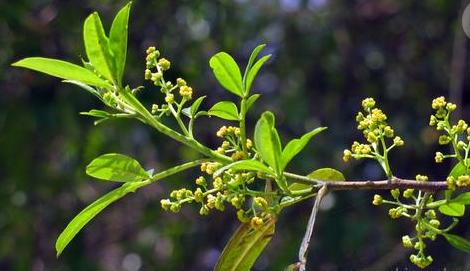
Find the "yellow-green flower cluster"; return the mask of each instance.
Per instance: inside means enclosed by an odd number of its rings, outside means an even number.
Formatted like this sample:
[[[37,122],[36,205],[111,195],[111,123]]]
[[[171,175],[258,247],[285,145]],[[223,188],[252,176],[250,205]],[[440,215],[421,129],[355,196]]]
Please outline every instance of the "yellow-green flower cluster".
[[[170,69],[171,65],[170,61],[164,58],[160,58],[160,52],[153,47],[149,47],[146,51],[147,54],[146,59],[146,69],[144,73],[145,79],[151,81],[155,86],[159,86],[161,91],[164,95],[165,104],[161,106],[155,105],[157,104],[152,105],[152,114],[160,116],[165,114],[169,115],[174,103],[177,107],[178,111],[182,109],[183,105],[188,101],[192,99],[193,89],[189,86],[187,84],[185,80],[181,78],[177,78],[175,85],[170,81],[166,81],[164,77],[164,72]],[[178,93],[182,100],[178,102],[174,92],[178,88]]]
[[[440,145],[445,145],[452,144],[454,153],[450,154],[444,154],[441,152],[436,152],[435,159],[436,163],[440,163],[447,158],[456,158],[468,167],[465,157],[467,157],[470,149],[469,143],[470,139],[470,129],[467,123],[463,120],[458,120],[456,124],[452,125],[450,119],[450,114],[456,110],[456,105],[446,101],[443,96],[436,98],[432,101],[432,107],[436,112],[430,117],[429,126],[436,126],[437,131],[443,131],[445,134],[439,136],[439,140],[438,141]],[[465,138],[467,142],[462,141]]]
[[[242,145],[240,134],[241,132],[239,127],[228,126],[223,126],[216,132],[216,136],[224,139],[221,146],[218,147],[216,151],[221,154],[230,154],[233,161],[243,160],[250,156],[252,151],[253,143],[251,139],[246,139],[245,148],[248,151],[245,151]]]
[[[367,143],[360,143],[356,141],[353,143],[350,150],[346,149],[343,153],[343,161],[349,161],[351,157],[357,159],[364,158],[383,159],[387,152],[394,147],[404,145],[404,141],[399,136],[395,136],[395,133],[392,127],[387,124],[387,117],[381,109],[377,108],[375,100],[371,98],[367,98],[362,101],[362,105],[364,112],[359,112],[356,116],[357,126],[358,130],[362,131],[364,137]],[[385,140],[387,138],[393,139],[393,145],[387,148]]]

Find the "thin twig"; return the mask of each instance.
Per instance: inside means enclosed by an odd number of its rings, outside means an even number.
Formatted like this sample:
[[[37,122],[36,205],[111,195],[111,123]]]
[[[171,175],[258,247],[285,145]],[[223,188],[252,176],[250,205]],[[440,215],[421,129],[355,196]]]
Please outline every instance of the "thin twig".
[[[306,258],[311,238],[313,232],[313,228],[315,223],[316,217],[316,215],[318,212],[321,200],[326,195],[328,190],[327,185],[323,185],[316,196],[314,205],[307,225],[307,229],[302,241],[299,251],[299,263],[298,267],[299,271],[305,271],[307,258]]]

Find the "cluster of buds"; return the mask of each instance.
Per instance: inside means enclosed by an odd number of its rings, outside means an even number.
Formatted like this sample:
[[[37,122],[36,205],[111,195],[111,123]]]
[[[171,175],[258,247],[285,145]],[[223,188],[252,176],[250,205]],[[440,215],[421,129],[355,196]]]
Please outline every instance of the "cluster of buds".
[[[388,214],[393,220],[402,217],[406,217],[416,222],[416,233],[414,236],[406,235],[402,237],[402,244],[405,248],[417,250],[417,253],[410,256],[410,261],[414,264],[421,268],[425,268],[432,263],[432,257],[424,255],[426,246],[425,241],[428,239],[434,241],[441,230],[439,228],[441,224],[436,215],[436,212],[432,209],[425,210],[427,205],[434,201],[433,200],[432,196],[423,196],[421,192],[417,193],[414,189],[409,188],[402,191],[399,189],[393,189],[389,191],[393,200],[385,200],[379,195],[374,195],[372,204],[376,205],[387,204],[394,206],[393,208],[390,208]],[[428,182],[428,177],[424,175],[416,175],[416,181],[421,182]]]
[[[450,119],[450,114],[457,109],[455,104],[446,101],[443,96],[436,98],[432,101],[432,107],[436,112],[430,117],[429,126],[435,126],[437,131],[443,131],[445,134],[439,136],[439,145],[446,145],[451,144],[453,148],[454,153],[448,154],[444,154],[441,152],[436,152],[435,157],[435,163],[442,163],[445,158],[456,158],[468,168],[466,157],[467,157],[470,150],[470,129],[467,123],[463,120],[458,120],[457,123],[452,125]],[[453,183],[451,179],[449,183]]]
[[[224,140],[220,146],[218,147],[216,151],[221,154],[230,154],[233,161],[236,161],[245,159],[251,155],[251,151],[253,147],[253,143],[251,139],[246,139],[245,145],[247,152],[244,151],[243,148],[240,135],[240,128],[231,126],[222,126],[216,133],[217,137],[223,138]]]
[[[146,69],[144,75],[145,79],[151,81],[156,86],[160,87],[160,91],[165,94],[164,100],[166,104],[159,106],[156,104],[152,105],[152,114],[157,114],[161,116],[166,113],[169,114],[171,105],[175,103],[181,108],[185,102],[192,99],[193,90],[184,79],[178,77],[175,84],[170,81],[166,81],[164,77],[164,72],[170,69],[171,65],[170,61],[164,58],[160,58],[160,52],[154,47],[149,47],[146,51]],[[178,93],[181,98],[181,102],[177,102],[173,91],[178,89]]]
[[[467,174],[459,176],[456,178],[452,176],[447,177],[446,181],[447,185],[450,190],[454,190],[458,187],[466,187],[470,185],[470,176]]]
[[[363,132],[366,143],[360,143],[356,141],[352,144],[351,149],[344,150],[343,155],[343,160],[346,162],[353,158],[357,159],[366,158],[376,159],[384,167],[386,162],[388,164],[387,154],[391,149],[397,146],[404,146],[404,141],[399,136],[395,136],[395,133],[391,126],[387,124],[387,117],[381,109],[377,108],[375,100],[371,98],[367,98],[362,101],[362,105],[364,112],[359,112],[356,117],[356,121],[358,124],[357,129]],[[387,147],[385,139],[393,139],[391,146]],[[388,167],[383,169],[385,169],[387,174],[390,174]]]

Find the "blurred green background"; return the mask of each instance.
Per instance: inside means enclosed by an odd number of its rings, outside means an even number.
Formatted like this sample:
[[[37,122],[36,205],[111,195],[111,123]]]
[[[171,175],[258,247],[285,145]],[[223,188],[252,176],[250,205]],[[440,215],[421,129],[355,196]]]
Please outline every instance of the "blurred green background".
[[[171,78],[181,76],[187,79],[199,95],[207,95],[205,109],[218,100],[232,98],[217,85],[208,66],[209,57],[220,49],[229,52],[244,65],[252,48],[261,43],[267,43],[267,51],[274,56],[255,83],[255,90],[263,96],[249,116],[251,126],[262,111],[270,109],[277,114],[283,142],[319,125],[329,126],[328,130],[316,138],[291,166],[290,171],[305,173],[320,167],[334,167],[344,171],[348,179],[383,179],[377,164],[365,162],[342,163],[342,151],[361,136],[355,129],[354,115],[364,97],[373,96],[388,114],[397,133],[405,139],[406,145],[391,156],[394,173],[401,177],[412,177],[419,173],[438,179],[445,177],[451,164],[434,164],[434,152],[440,148],[436,143],[436,134],[427,126],[432,98],[443,95],[462,105],[461,115],[468,120],[470,113],[466,59],[467,41],[460,24],[464,2],[443,0],[331,0],[141,1],[137,0],[132,11],[126,80],[132,86],[143,84],[145,48],[154,44],[172,63]],[[93,180],[84,174],[84,167],[97,155],[109,152],[120,152],[136,158],[147,168],[161,169],[195,157],[195,153],[135,121],[114,121],[93,127],[93,120],[77,113],[101,106],[96,99],[76,87],[62,84],[59,80],[8,66],[14,61],[27,56],[43,56],[61,58],[78,63],[84,54],[81,31],[82,21],[92,11],[97,9],[108,28],[115,13],[126,1],[91,0],[77,1],[18,0],[0,2],[0,270],[126,270],[211,270],[221,250],[238,223],[232,210],[200,217],[196,208],[185,207],[180,214],[163,213],[158,202],[172,190],[192,182],[198,171],[190,172],[140,190],[113,205],[96,218],[70,245],[59,259],[55,258],[54,241],[69,220],[91,201],[113,188],[113,184]],[[389,220],[385,207],[374,208],[370,203],[373,192],[337,192],[327,198],[326,211],[320,213],[309,254],[309,270],[415,270],[407,259],[410,252],[401,248],[401,237],[414,229],[409,223]],[[280,219],[275,237],[253,270],[278,270],[295,261],[312,203],[307,202],[286,211]],[[435,260],[432,270],[470,270],[470,257],[452,248],[442,239],[428,245]],[[201,120],[197,132],[198,137],[212,147],[219,143],[214,134],[222,122]],[[470,219],[465,217],[455,232],[470,238]],[[158,95],[150,87],[142,94],[149,105]]]

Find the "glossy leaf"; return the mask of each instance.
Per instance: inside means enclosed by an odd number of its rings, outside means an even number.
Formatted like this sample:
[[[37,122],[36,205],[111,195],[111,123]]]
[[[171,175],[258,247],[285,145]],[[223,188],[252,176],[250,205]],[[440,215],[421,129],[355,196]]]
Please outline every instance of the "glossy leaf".
[[[207,96],[202,96],[200,97],[194,101],[190,108],[191,108],[190,111],[192,116],[195,116],[198,111],[201,104],[206,97]]]
[[[87,55],[90,62],[97,71],[99,73],[110,81],[117,82],[115,75],[116,75],[114,61],[109,47],[109,43],[108,39],[105,34],[102,23],[98,14],[99,13],[94,12],[87,17],[84,23],[83,30],[84,39],[84,43]]]
[[[465,205],[455,202],[449,202],[445,204],[440,206],[439,205],[439,210],[442,214],[450,216],[460,217],[464,215],[465,211]]]
[[[120,10],[115,17],[112,24],[109,35],[109,46],[113,56],[116,74],[115,75],[117,82],[121,84],[124,71],[125,67],[127,52],[128,34],[128,25],[129,15],[131,7],[131,2],[130,2]]]
[[[247,99],[246,104],[246,110],[249,110],[258,99],[261,95],[259,94],[254,94],[252,95]]]
[[[99,179],[112,181],[123,182],[137,182],[150,177],[146,171],[142,167],[139,162],[127,156],[121,154],[111,153],[102,155],[96,158],[88,165],[86,169],[86,173],[91,176]]]
[[[470,205],[470,192],[465,192],[460,194],[455,198],[451,201],[454,202],[466,205]]]
[[[236,231],[227,244],[222,253],[213,271],[250,271],[256,260],[270,241],[275,231],[275,219],[271,218],[264,223],[259,229],[253,229],[250,225],[250,223],[243,223]]]
[[[254,137],[254,141],[256,148],[262,159],[276,171],[278,174],[280,171],[279,163],[281,158],[281,143],[276,129],[275,128],[275,117],[271,112],[267,111],[268,112],[263,113],[261,117],[258,121],[255,127]]]
[[[223,167],[217,170],[214,174],[214,176],[218,176],[228,169],[239,170],[259,171],[270,174],[273,174],[273,171],[264,164],[258,161],[254,160],[243,160],[235,162],[234,162]]]
[[[306,145],[310,140],[312,137],[326,129],[326,127],[319,127],[304,135],[300,138],[291,140],[285,147],[283,151],[282,152],[281,165],[281,170],[283,170],[287,165]]]
[[[140,182],[138,183],[125,183],[120,187],[106,194],[88,206],[72,219],[66,227],[61,233],[58,238],[55,245],[56,249],[57,256],[61,256],[60,255],[70,242],[76,235],[85,225],[105,208],[112,203],[128,194],[128,193],[132,192],[148,183]]]
[[[455,178],[456,179],[460,176],[461,176],[467,173],[465,165],[462,163],[460,162],[454,166],[449,174],[449,176],[451,176]],[[470,161],[470,160],[466,160],[469,161]]]
[[[12,64],[12,66],[25,68],[33,70],[66,80],[70,80],[82,82],[88,85],[107,88],[112,86],[104,80],[99,77],[89,70],[83,67],[64,61],[55,59],[38,57],[29,57],[31,58],[26,58]]]
[[[270,59],[271,55],[268,55],[264,56],[257,61],[250,70],[247,75],[246,82],[246,91],[244,92],[248,93],[250,92],[252,84],[257,75],[259,71],[266,61]]]
[[[233,58],[228,54],[224,52],[220,52],[215,55],[210,59],[209,63],[217,80],[224,88],[233,93],[241,97],[243,96],[242,76],[239,68],[237,64]]]
[[[237,120],[239,119],[237,106],[232,102],[226,101],[222,101],[217,103],[208,110],[208,114],[212,116],[216,116],[223,119],[230,120]]]
[[[253,49],[246,67],[245,70],[243,78],[243,84],[245,88],[244,88],[246,91],[246,80],[248,73],[251,69],[260,52],[265,48],[266,44],[261,44],[259,45]]]
[[[314,171],[307,175],[309,178],[318,180],[327,181],[345,181],[345,178],[343,174],[339,171],[335,169],[331,168],[321,168]],[[311,185],[298,183],[293,184],[289,186],[289,191],[295,191],[308,189],[312,187]]]
[[[458,249],[467,253],[470,253],[470,241],[460,236],[446,233],[443,234],[443,235],[449,243],[450,244],[454,247]]]

